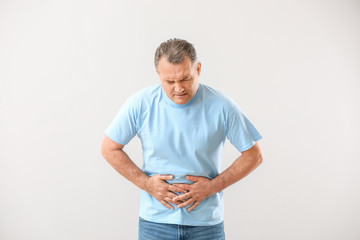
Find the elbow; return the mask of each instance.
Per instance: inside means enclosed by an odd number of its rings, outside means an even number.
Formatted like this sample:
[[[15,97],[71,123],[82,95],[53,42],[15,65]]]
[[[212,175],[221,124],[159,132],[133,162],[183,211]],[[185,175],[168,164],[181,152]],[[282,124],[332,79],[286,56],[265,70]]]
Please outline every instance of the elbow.
[[[257,159],[258,165],[262,164],[264,160],[264,156],[263,153],[260,153],[258,157],[258,161]]]
[[[105,150],[103,146],[101,146],[101,150],[100,150],[103,157],[106,158],[105,154],[106,156],[106,154]]]
[[[262,151],[260,150],[258,153],[256,160],[257,158],[257,164],[258,166],[262,164],[264,160],[264,155]]]
[[[101,150],[102,156],[108,161],[114,157],[114,153],[115,154],[123,149],[124,145],[119,144],[110,139],[109,137],[105,136],[104,140],[103,141],[101,146]]]
[[[109,149],[105,141],[104,140],[101,146],[101,149],[100,150],[103,157],[107,160],[109,153]]]
[[[101,153],[103,157],[106,161],[110,163],[113,159],[114,158],[113,154],[109,149],[109,148],[102,146],[101,149]]]
[[[263,163],[264,159],[264,155],[262,149],[259,144],[260,143],[256,143],[255,146],[254,151],[255,149],[254,153],[254,157],[255,161],[257,164],[257,166],[261,165]]]

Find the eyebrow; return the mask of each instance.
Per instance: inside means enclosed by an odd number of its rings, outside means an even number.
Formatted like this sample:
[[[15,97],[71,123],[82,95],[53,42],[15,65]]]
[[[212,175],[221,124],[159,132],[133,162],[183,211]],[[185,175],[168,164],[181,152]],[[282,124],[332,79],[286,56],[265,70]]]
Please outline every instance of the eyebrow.
[[[180,79],[180,81],[185,80],[189,78],[191,78],[191,76],[185,76],[184,78]],[[163,79],[166,81],[174,81],[176,80],[170,79]]]

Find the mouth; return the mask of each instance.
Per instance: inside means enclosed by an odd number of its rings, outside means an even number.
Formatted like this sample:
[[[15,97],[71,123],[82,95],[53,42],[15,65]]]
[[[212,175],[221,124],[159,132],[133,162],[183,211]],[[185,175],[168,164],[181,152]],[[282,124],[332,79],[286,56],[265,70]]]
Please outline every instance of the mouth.
[[[187,93],[184,93],[180,94],[174,94],[175,97],[183,97],[187,95]]]

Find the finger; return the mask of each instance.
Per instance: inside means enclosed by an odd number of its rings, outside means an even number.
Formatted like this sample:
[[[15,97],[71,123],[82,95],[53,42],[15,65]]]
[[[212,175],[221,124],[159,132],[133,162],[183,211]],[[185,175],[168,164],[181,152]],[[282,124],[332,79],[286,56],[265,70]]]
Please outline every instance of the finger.
[[[174,209],[174,207],[164,200],[159,201],[165,206],[172,210]]]
[[[187,211],[189,212],[195,209],[200,203],[200,202],[195,201],[195,203],[191,206],[189,207]]]
[[[185,207],[190,205],[196,201],[192,198],[191,198],[186,201],[176,206],[179,208]]]
[[[166,197],[163,199],[169,203],[176,204],[177,205],[183,203],[183,201],[175,201],[177,202],[173,201],[173,198]]]
[[[168,192],[166,195],[166,197],[170,198],[171,200],[179,196],[178,194],[172,192]]]
[[[198,176],[189,175],[185,177],[187,178],[187,179],[194,182],[202,181],[203,180],[208,179],[209,178]]]
[[[166,196],[165,198],[164,196],[164,200],[168,203],[171,204],[169,203],[173,204],[177,204],[175,205],[180,204],[182,203],[180,202],[175,202],[177,203],[173,202],[172,198]]]
[[[159,179],[164,180],[169,180],[173,179],[173,175],[156,175]]]
[[[173,201],[176,201],[174,202],[179,201],[187,201],[185,200],[191,198],[191,193],[186,193],[179,196],[175,196],[177,197],[173,198]]]
[[[186,193],[187,191],[187,190],[178,186],[174,184],[169,186],[169,190],[173,192],[177,192]]]
[[[171,203],[178,205],[183,203],[185,201],[178,201],[174,202]]]
[[[175,186],[181,188],[181,189],[190,190],[191,186],[191,184],[185,184],[179,183],[175,183],[171,185]]]

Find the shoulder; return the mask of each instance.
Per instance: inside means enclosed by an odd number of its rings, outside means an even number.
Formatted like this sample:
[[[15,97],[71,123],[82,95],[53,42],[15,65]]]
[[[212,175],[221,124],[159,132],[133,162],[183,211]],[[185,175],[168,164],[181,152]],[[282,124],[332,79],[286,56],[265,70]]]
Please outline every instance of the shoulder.
[[[159,96],[161,89],[161,85],[156,85],[148,87],[139,90],[128,97],[122,105],[120,111],[121,112],[135,117],[135,118],[139,117],[142,113],[147,112],[146,110],[154,103]]]
[[[128,98],[129,100],[138,101],[144,101],[158,97],[159,94],[161,89],[161,84],[157,84],[157,85],[150,86],[137,91]]]
[[[203,90],[203,98],[207,103],[220,108],[224,110],[225,111],[232,111],[239,108],[237,104],[232,98],[221,91],[215,89],[207,85],[203,84],[201,84],[201,86]]]
[[[143,105],[144,104],[148,104],[152,102],[159,97],[161,90],[161,84],[157,84],[157,85],[150,86],[137,91],[129,97],[128,98],[125,103],[126,104],[131,105],[134,107],[138,107]]]

